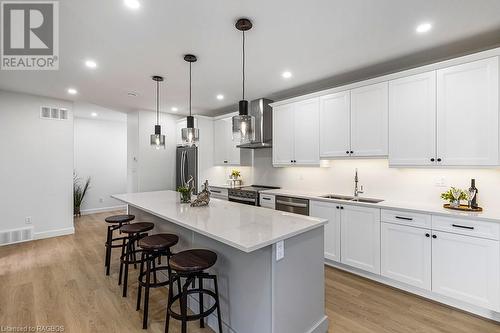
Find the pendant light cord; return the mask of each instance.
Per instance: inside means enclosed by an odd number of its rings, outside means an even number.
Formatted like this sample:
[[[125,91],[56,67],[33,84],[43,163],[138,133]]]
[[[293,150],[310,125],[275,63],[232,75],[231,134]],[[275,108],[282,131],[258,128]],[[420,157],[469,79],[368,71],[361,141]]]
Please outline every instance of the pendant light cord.
[[[159,98],[159,81],[156,81],[156,103],[157,119],[157,125],[159,125]]]
[[[190,117],[192,115],[191,112],[192,94],[191,89],[192,91],[192,71],[191,66],[192,68],[192,64],[190,61],[189,66],[189,83],[190,87],[189,92],[189,113]]]
[[[245,100],[245,31],[242,31],[243,35],[242,42],[242,66],[242,79],[243,83],[242,88],[242,100]]]

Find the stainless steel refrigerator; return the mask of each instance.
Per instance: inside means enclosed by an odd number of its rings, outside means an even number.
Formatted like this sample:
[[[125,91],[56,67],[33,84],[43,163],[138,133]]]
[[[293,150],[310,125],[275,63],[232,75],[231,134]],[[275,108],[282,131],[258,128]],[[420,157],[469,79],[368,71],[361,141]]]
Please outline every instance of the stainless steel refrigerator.
[[[176,183],[177,187],[181,186],[185,186],[191,175],[193,178],[193,188],[198,192],[198,166],[197,151],[197,147],[183,147],[179,146],[181,147],[177,147],[176,154]]]

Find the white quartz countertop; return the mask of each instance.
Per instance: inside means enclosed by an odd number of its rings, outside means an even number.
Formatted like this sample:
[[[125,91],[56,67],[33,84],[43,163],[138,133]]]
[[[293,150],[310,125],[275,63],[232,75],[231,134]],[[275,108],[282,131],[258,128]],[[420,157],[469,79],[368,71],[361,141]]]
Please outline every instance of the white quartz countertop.
[[[216,240],[245,252],[251,252],[324,225],[328,220],[289,213],[212,198],[208,206],[200,207],[192,207],[188,204],[180,204],[179,193],[172,191],[157,191],[153,192],[132,193],[113,195],[112,197],[139,209],[203,235]]]
[[[385,209],[392,209],[411,212],[424,213],[443,216],[456,217],[483,221],[500,223],[500,210],[497,208],[493,208],[483,207],[483,212],[465,212],[447,209],[443,208],[443,202],[438,200],[437,199],[435,204],[430,204],[414,202],[401,202],[389,200],[385,200],[379,203],[367,203],[357,202],[335,199],[322,198],[321,196],[331,193],[298,190],[274,189],[260,192],[260,193],[272,195],[280,195],[313,200],[346,204]],[[330,194],[338,194],[333,192]],[[380,200],[384,198],[376,198]]]

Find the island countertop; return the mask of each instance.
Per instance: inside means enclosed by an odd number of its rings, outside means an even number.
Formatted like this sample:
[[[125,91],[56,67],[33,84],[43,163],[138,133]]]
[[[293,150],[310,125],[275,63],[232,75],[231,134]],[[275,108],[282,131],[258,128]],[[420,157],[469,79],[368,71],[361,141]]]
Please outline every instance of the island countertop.
[[[139,209],[193,231],[248,253],[303,233],[326,224],[327,220],[294,214],[212,198],[209,205],[204,207],[192,207],[188,204],[180,204],[179,193],[172,191],[155,191],[151,192],[130,193],[113,195],[112,197]]]

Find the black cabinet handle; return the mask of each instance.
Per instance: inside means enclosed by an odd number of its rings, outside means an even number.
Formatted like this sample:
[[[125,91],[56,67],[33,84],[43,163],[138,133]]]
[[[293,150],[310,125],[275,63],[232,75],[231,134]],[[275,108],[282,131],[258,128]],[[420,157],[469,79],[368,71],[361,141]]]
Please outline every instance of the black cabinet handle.
[[[432,238],[436,239],[437,237],[437,235],[432,235]]]
[[[215,190],[211,190],[211,192],[216,193],[221,193],[221,191]]]
[[[349,151],[346,151],[346,154],[349,154]]]
[[[394,217],[397,219],[412,221],[414,219],[412,218],[406,217],[396,216]]]
[[[460,225],[452,224],[453,227],[466,229],[473,230],[474,230],[474,227],[468,226],[464,226]]]
[[[431,158],[430,161],[433,162],[435,161],[435,158]]]
[[[428,233],[425,234],[426,237],[430,237],[430,234]]]
[[[438,158],[437,161],[440,162],[443,160],[440,158]]]
[[[339,209],[341,207],[337,206],[336,205],[336,209]]]
[[[225,159],[224,163],[228,163],[227,159],[226,161]]]
[[[355,151],[350,151],[350,154],[353,154],[354,152]]]
[[[340,206],[340,209],[344,209],[344,207],[342,206]]]
[[[271,198],[266,197],[262,197],[263,200],[271,200]]]

